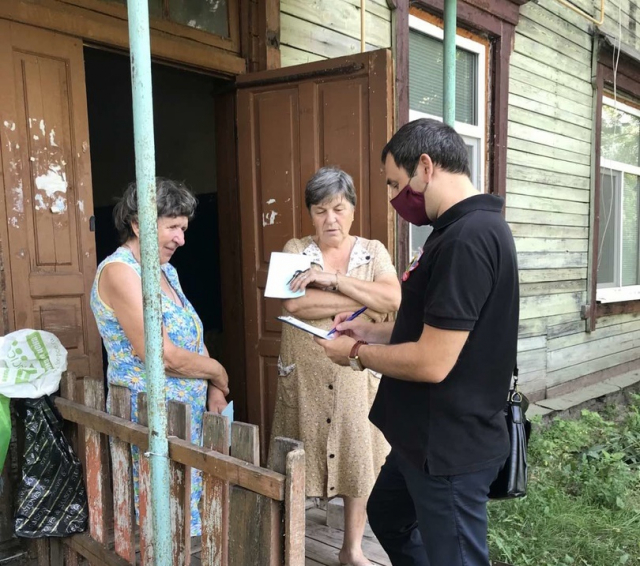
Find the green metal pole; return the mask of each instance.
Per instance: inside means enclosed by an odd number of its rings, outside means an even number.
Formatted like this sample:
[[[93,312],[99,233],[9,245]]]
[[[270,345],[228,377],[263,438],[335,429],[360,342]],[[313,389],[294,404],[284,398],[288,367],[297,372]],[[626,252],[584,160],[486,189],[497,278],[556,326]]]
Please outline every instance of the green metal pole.
[[[128,12],[132,84],[135,158],[140,239],[145,341],[145,367],[148,396],[149,449],[145,456],[150,458],[152,523],[154,566],[172,566],[170,499],[170,488],[165,391],[165,378],[162,341],[162,321],[155,171],[154,133],[148,0],[128,0]]]
[[[444,122],[453,127],[455,123],[456,79],[456,39],[457,17],[457,0],[444,0],[444,79]]]

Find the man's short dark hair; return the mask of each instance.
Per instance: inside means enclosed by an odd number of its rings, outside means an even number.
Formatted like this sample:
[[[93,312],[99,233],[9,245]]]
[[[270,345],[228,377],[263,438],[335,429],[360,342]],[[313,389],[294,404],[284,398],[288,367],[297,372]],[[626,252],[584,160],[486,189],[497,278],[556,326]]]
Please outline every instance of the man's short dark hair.
[[[418,164],[420,155],[425,154],[429,155],[434,165],[447,172],[463,174],[471,178],[467,148],[461,136],[451,127],[439,121],[432,119],[422,118],[410,122],[401,127],[386,145],[382,152],[382,163],[386,161],[387,155],[391,154],[397,166],[404,168],[409,175],[413,175]]]

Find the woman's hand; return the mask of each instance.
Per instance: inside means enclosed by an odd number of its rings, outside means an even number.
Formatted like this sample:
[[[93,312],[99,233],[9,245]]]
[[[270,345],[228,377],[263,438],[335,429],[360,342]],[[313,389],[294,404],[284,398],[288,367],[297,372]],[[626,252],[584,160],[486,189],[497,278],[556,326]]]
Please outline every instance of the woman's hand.
[[[210,385],[220,390],[225,397],[229,394],[228,381],[229,383],[228,375],[225,368],[220,364],[218,362],[218,374],[215,379],[210,379],[209,381]]]
[[[337,286],[337,274],[325,272],[318,267],[312,266],[311,268],[298,274],[297,276],[293,278],[289,285],[291,290],[295,292],[311,287],[323,289]]]
[[[228,404],[222,391],[213,385],[209,384],[208,388],[207,399],[207,410],[217,414],[221,414]]]

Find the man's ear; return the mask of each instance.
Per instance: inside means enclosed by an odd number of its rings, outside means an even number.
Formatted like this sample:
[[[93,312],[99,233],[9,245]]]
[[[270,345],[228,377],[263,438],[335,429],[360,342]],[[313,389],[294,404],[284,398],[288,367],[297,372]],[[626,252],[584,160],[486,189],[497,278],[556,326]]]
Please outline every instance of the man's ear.
[[[139,224],[137,220],[135,220],[131,222],[131,226],[134,233],[137,238],[141,237],[140,236],[140,231]]]
[[[434,172],[434,165],[429,155],[424,153],[420,156],[417,169],[417,173],[420,177],[423,182],[427,184],[431,182]]]

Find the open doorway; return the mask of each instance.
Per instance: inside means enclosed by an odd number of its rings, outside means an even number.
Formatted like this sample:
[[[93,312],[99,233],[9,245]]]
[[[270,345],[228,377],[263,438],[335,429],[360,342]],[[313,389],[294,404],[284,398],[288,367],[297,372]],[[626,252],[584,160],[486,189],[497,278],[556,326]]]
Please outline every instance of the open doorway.
[[[182,181],[195,193],[199,202],[195,218],[190,224],[186,237],[186,244],[176,252],[171,262],[177,269],[184,292],[203,321],[206,344],[212,357],[219,358],[222,336],[222,315],[218,199],[216,176],[216,145],[214,92],[226,82],[213,77],[154,63],[152,67],[156,165],[157,175]],[[135,179],[133,124],[129,59],[126,55],[92,48],[84,49],[89,125],[97,260],[98,264],[118,247],[118,241],[112,219],[113,207],[129,183]]]

